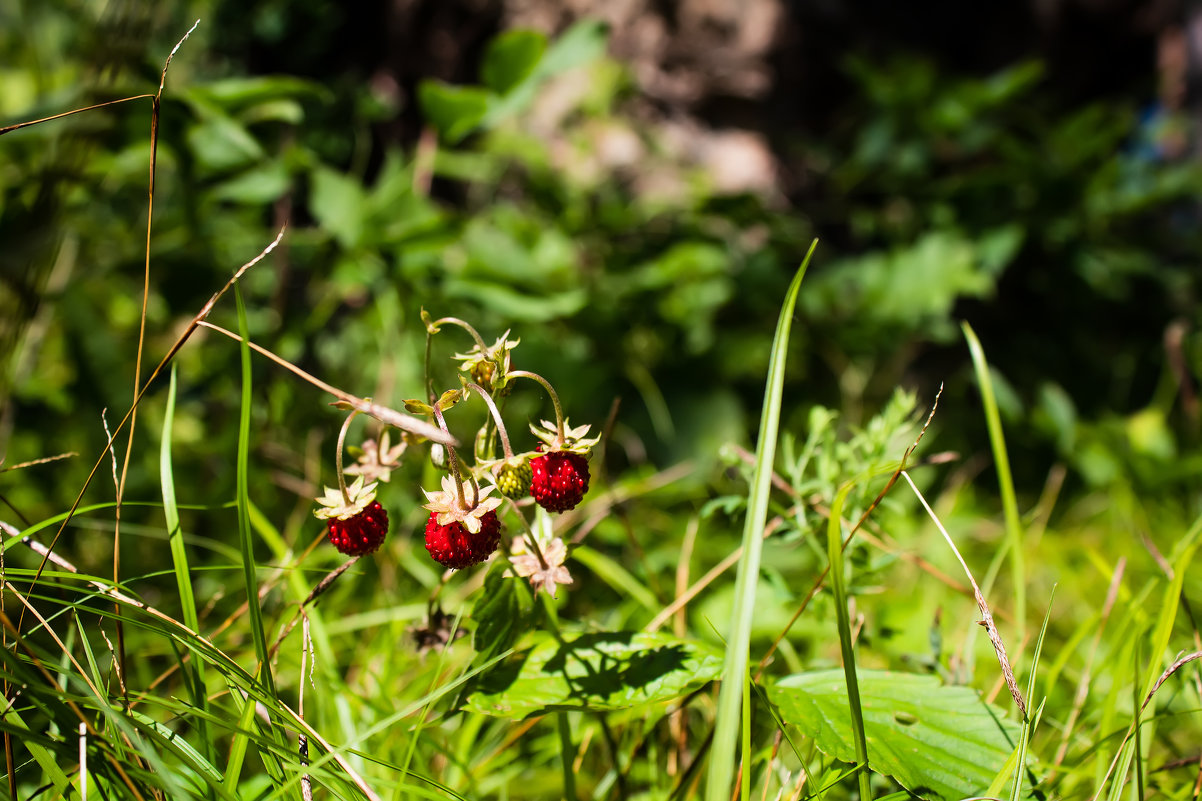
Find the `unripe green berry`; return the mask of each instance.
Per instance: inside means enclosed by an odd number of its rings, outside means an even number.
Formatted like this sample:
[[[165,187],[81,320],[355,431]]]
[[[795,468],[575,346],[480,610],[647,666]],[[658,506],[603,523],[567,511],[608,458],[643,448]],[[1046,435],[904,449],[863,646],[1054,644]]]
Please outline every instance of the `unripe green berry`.
[[[515,500],[524,497],[529,494],[531,484],[533,476],[532,468],[527,460],[523,459],[519,462],[505,462],[498,470],[495,477],[497,487],[504,496]]]

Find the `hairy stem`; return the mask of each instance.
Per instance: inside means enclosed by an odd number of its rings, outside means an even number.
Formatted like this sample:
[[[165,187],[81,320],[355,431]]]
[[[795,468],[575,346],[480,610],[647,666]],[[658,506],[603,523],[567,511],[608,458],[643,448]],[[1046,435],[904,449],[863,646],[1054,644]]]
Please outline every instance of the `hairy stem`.
[[[506,459],[512,458],[514,455],[506,429],[499,411],[491,396],[486,392],[478,384],[468,381],[467,386],[477,392],[482,398],[488,407],[493,418],[502,442],[503,449]]]
[[[448,444],[444,446],[447,452],[447,463],[455,483],[458,502],[461,508],[466,508],[466,500],[463,493],[461,475],[459,471],[458,458],[454,447]],[[434,415],[440,428],[449,435],[449,431],[440,404],[436,402],[433,406]]]
[[[472,336],[482,353],[487,353],[487,346],[482,338],[475,328],[465,321],[454,317],[446,317],[438,320],[433,323],[434,328],[443,323],[456,325],[466,330]]]
[[[336,450],[336,470],[339,488],[343,498],[344,503],[348,506],[352,503],[346,486],[343,465],[343,455],[345,440],[351,422],[360,412],[357,410],[352,410],[351,414],[347,417],[340,429]]]
[[[523,370],[508,371],[508,377],[525,377],[539,382],[547,391],[552,401],[556,417],[557,437],[557,446],[565,443],[566,439],[562,407],[557,393],[548,381],[541,376],[532,372]]]

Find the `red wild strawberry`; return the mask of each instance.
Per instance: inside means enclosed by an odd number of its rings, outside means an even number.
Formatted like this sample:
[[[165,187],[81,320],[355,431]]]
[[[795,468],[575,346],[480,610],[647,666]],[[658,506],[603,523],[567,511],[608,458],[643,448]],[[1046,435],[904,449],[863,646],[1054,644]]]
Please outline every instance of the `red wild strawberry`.
[[[379,502],[373,501],[361,511],[345,519],[333,517],[327,519],[328,539],[336,549],[346,555],[359,556],[371,553],[377,550],[385,538],[388,528],[388,515]]]
[[[563,450],[552,450],[530,459],[533,476],[531,492],[537,503],[549,512],[562,512],[574,508],[588,491],[590,475],[586,458],[579,453]]]
[[[494,486],[479,487],[473,480],[460,484],[454,476],[447,475],[442,478],[442,491],[423,491],[429,502],[423,506],[431,512],[425,528],[425,545],[432,558],[446,567],[457,569],[477,564],[485,560],[498,547],[500,536],[500,522],[495,510],[502,502],[501,498],[488,497]]]
[[[479,516],[480,530],[473,535],[462,522],[452,521],[440,526],[437,520],[438,512],[431,511],[425,529],[425,548],[435,560],[447,568],[460,569],[483,562],[497,549],[500,539],[500,521],[495,511],[489,511]]]

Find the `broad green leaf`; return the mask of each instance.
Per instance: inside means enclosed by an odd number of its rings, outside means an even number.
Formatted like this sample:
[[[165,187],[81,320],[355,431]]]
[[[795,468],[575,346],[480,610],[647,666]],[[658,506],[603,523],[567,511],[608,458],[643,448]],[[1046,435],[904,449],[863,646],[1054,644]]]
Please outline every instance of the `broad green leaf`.
[[[485,128],[492,128],[505,119],[522,112],[533,103],[540,87],[545,81],[599,57],[605,52],[605,29],[601,24],[590,21],[575,24],[551,45],[538,52],[538,56],[521,79],[508,84],[504,90],[497,89],[498,94],[490,98],[489,107],[479,124]],[[521,56],[514,54],[515,67],[521,67]],[[511,50],[519,50],[518,45],[510,45]],[[530,52],[524,56],[528,59],[534,54]],[[485,83],[492,86],[485,76]]]
[[[534,296],[525,292],[520,292],[503,285],[489,282],[450,280],[445,284],[444,293],[449,298],[462,298],[471,300],[505,318],[527,320],[530,324],[544,322],[573,315],[587,305],[589,298],[584,289],[575,289],[543,296]]]
[[[448,142],[455,143],[472,131],[484,117],[489,108],[491,92],[475,87],[459,87],[436,81],[427,80],[421,83],[418,90],[419,101],[425,117],[442,135]]]
[[[942,686],[935,677],[886,671],[857,670],[870,769],[892,777],[912,793],[928,799],[958,799],[981,794],[1005,764],[1019,739],[1019,726],[1003,718],[1000,711],[985,704],[971,688]],[[848,712],[847,690],[841,669],[792,675],[769,688],[768,695],[786,722],[801,729],[822,752],[847,763],[856,761]]]
[[[265,154],[259,142],[240,124],[231,118],[214,112],[197,125],[190,127],[186,135],[188,143],[199,164],[212,171],[219,172],[249,166],[262,160]]]
[[[605,24],[594,20],[583,20],[574,24],[569,28],[550,45],[539,66],[540,74],[551,77],[601,57],[605,54],[607,41],[607,30]]]
[[[511,30],[500,35],[490,43],[484,55],[481,71],[481,78],[484,85],[499,94],[507,93],[533,73],[547,47],[547,38],[540,32],[529,30]]]
[[[238,109],[286,98],[324,99],[329,97],[331,93],[327,87],[318,83],[291,76],[275,75],[276,76],[233,77],[207,83],[202,86],[190,87],[178,91],[184,100],[197,99],[210,103],[217,103],[228,109]]]
[[[365,200],[363,188],[357,180],[325,167],[318,167],[312,173],[310,196],[310,207],[317,220],[345,247],[355,247],[363,238]]]
[[[222,182],[213,189],[211,196],[216,199],[254,205],[266,204],[273,202],[286,193],[291,185],[291,179],[284,164],[279,161],[269,161],[252,167],[234,177]]]
[[[537,632],[531,636],[531,645],[484,676],[469,696],[464,707],[471,711],[492,716],[518,719],[562,709],[614,710],[667,701],[718,677],[722,662],[721,654],[710,646],[660,633],[608,632],[586,634],[558,640],[547,632]]]
[[[532,609],[531,593],[518,585],[519,580],[508,575],[508,563],[504,562],[493,568],[486,577],[483,589],[472,611],[471,617],[476,626],[473,638],[473,647],[479,653],[498,653],[513,644],[518,635],[524,628],[523,622]]]

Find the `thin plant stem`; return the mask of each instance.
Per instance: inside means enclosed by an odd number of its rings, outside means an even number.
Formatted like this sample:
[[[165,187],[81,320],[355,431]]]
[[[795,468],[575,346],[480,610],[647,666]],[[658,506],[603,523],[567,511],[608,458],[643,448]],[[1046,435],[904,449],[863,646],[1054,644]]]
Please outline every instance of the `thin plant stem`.
[[[145,235],[143,283],[133,383],[133,397],[126,434],[127,441],[119,480],[116,487],[116,501],[113,537],[113,581],[115,585],[120,583],[122,503],[133,449],[137,418],[138,400],[142,383],[142,367],[145,345],[146,323],[150,286],[151,233],[156,179],[158,134],[162,95],[165,87],[166,75],[174,55],[199,24],[198,19],[171,50],[162,67],[158,89],[153,97],[150,124],[150,143],[147,216]],[[114,609],[117,640],[117,661],[123,675],[126,667],[126,653],[122,611],[119,606]],[[128,708],[128,695],[123,691],[123,701]]]
[[[499,411],[491,396],[486,392],[478,384],[468,381],[467,386],[477,392],[482,398],[488,407],[495,422],[496,427],[501,439],[504,453],[506,459],[514,458],[514,455],[506,429]]]
[[[543,570],[547,570],[549,566],[541,551],[538,540],[529,524],[517,505],[512,499],[508,499],[515,512],[515,515],[525,529],[525,534],[522,536],[525,543],[529,544],[539,562],[540,566]],[[508,543],[506,547],[512,550]]]
[[[1028,710],[1027,705],[1020,692],[1004,645],[993,619],[991,611],[976,581],[954,542],[909,475],[904,469],[900,474],[907,482],[932,521],[941,534],[964,571],[973,589],[974,597],[982,616],[982,623],[992,644],[1006,683],[1012,697],[1023,716],[1024,723],[1028,721]]]
[[[154,99],[156,95],[147,93],[108,101],[60,113],[46,117],[14,124],[0,128],[0,135],[34,125],[55,120],[76,114],[126,102],[143,99]]]
[[[445,317],[433,322],[432,327],[436,329],[439,325],[444,323],[451,324],[461,327],[471,335],[482,352],[486,353],[488,349],[483,339],[473,326],[461,319],[454,317]]]
[[[343,391],[319,379],[268,350],[252,342],[247,342],[250,348],[288,370],[312,385],[336,397],[342,403],[374,418],[385,424],[413,433],[440,444],[457,444],[457,440],[446,431],[425,421]],[[237,341],[242,341],[237,334],[212,323],[201,321],[196,324],[215,331]]]
[[[462,509],[475,508],[479,502],[479,486],[470,471],[466,471],[473,490],[472,504],[468,508],[463,491],[463,482],[462,475],[459,469],[460,465],[459,458],[453,446],[449,443],[445,445],[447,453],[447,463],[454,480],[459,504]],[[435,403],[433,407],[434,415],[441,429],[449,435],[449,430],[439,403]]]
[[[455,483],[459,503],[461,508],[465,506],[465,500],[462,489],[462,483],[457,464],[458,460],[454,447],[450,445],[446,445],[447,459],[447,464]],[[449,429],[445,421],[445,418],[439,404],[437,402],[433,404],[433,412],[436,420],[440,428],[449,434]]]
[[[555,410],[557,431],[557,444],[562,445],[566,440],[562,407],[558,396],[551,384],[543,377],[530,371],[520,370],[512,370],[507,373],[507,377],[525,377],[539,382],[547,391],[552,401]]]
[[[357,409],[352,411],[341,426],[337,442],[336,453],[336,468],[338,484],[345,504],[350,507],[351,500],[346,487],[343,464],[343,455],[345,440],[350,424],[353,420],[360,413]]]

